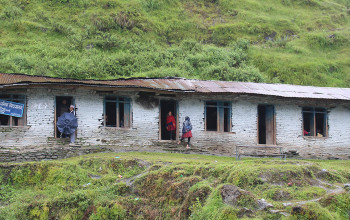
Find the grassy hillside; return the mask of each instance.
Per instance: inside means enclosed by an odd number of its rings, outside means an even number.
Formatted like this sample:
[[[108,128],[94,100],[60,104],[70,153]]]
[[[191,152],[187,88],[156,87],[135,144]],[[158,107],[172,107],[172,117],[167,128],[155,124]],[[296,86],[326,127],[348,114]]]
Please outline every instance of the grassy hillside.
[[[117,154],[108,153],[91,155],[63,160],[16,164],[0,164],[0,219],[191,219],[205,220],[246,218],[269,219],[348,219],[350,214],[350,193],[342,186],[350,181],[350,161],[289,160],[271,159],[245,159],[237,162],[233,158],[212,156],[152,153],[123,153]],[[265,199],[265,206],[261,206],[261,199]],[[266,201],[271,207],[266,208]]]
[[[142,76],[179,76],[191,78],[228,80],[277,82],[308,85],[350,87],[350,0],[179,0],[0,0],[0,72],[58,76],[63,77],[108,79],[112,78]]]

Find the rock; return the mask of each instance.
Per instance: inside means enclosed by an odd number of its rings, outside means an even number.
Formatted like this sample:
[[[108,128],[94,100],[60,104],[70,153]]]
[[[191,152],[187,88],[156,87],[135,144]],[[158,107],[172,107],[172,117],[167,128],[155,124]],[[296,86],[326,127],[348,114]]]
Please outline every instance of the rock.
[[[283,203],[284,208],[285,207],[290,206],[292,206],[292,203]]]
[[[316,173],[316,177],[323,179],[327,179],[328,176],[329,178],[331,174],[329,173],[327,169],[322,169],[320,172]]]
[[[280,214],[286,217],[288,217],[290,214],[286,212],[280,212]]]
[[[258,206],[258,210],[265,210],[273,207],[274,206],[270,203],[268,203],[265,199],[261,199],[257,201]]]
[[[286,217],[290,215],[290,214],[286,212],[283,210],[271,210],[273,209],[269,210],[270,213],[275,214],[280,214]]]
[[[99,179],[102,177],[98,175],[89,174],[89,177],[92,179]]]
[[[265,38],[266,41],[271,41],[275,40],[275,38],[277,34],[274,30],[271,34],[267,34],[266,32],[264,39]]]
[[[242,208],[242,210],[241,208],[237,214],[237,217],[240,218],[242,218],[246,216],[247,217],[252,217],[254,213],[253,211],[245,207]]]
[[[349,191],[350,189],[350,183],[346,183],[348,184],[344,184],[344,188]]]
[[[247,191],[243,190],[236,186],[232,185],[224,185],[221,189],[221,195],[224,203],[234,206],[237,205],[238,201],[242,195],[246,195],[251,194]]]
[[[225,203],[231,205],[236,205],[237,203],[237,201],[242,194],[242,190],[238,187],[233,185],[224,185],[221,190],[221,195],[224,202]]]

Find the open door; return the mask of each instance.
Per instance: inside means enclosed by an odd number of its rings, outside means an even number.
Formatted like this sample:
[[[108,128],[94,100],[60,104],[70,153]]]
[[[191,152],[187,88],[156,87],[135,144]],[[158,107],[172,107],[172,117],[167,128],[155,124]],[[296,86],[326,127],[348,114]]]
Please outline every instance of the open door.
[[[276,144],[275,127],[275,113],[274,106],[272,105],[258,105],[258,144],[274,145]]]
[[[161,100],[160,103],[160,124],[159,122],[160,129],[159,127],[160,135],[160,140],[176,140],[178,137],[178,126],[177,119],[178,121],[177,106],[177,102],[174,100]],[[166,129],[166,119],[169,112],[170,110],[175,118],[176,125],[176,129],[175,131],[172,135],[172,137],[170,137],[170,131],[169,133]]]
[[[74,102],[73,97],[69,96],[56,96],[55,105],[55,113],[54,128],[55,138],[57,138],[61,137],[61,133],[58,131],[57,127],[56,123],[57,124],[58,117],[59,117],[65,112],[69,112],[69,109],[70,105],[74,104]]]

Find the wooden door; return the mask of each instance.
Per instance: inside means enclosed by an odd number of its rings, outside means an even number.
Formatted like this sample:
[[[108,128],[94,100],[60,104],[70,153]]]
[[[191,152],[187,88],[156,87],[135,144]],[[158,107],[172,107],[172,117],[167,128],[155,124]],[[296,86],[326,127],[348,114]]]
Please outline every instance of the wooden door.
[[[274,145],[275,143],[275,119],[274,106],[272,105],[268,105],[266,106],[265,107],[265,117],[266,123],[265,121],[266,127],[266,144],[269,145]]]

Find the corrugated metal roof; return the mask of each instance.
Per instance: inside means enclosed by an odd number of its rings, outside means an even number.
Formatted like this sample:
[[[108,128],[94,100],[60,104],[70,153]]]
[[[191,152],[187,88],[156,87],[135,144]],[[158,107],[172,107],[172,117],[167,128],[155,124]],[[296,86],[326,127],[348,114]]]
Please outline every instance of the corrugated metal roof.
[[[303,98],[320,99],[343,100],[350,100],[350,88],[317,87],[281,84],[269,84],[263,83],[241,82],[219,81],[213,81],[195,80],[179,78],[138,78],[109,80],[83,80],[56,78],[43,76],[33,76],[21,74],[10,74],[0,73],[0,87],[13,87],[23,85],[56,84],[71,84],[93,86],[123,87],[128,88],[141,88],[167,91],[184,92],[213,93],[253,94],[284,97],[289,98]]]

